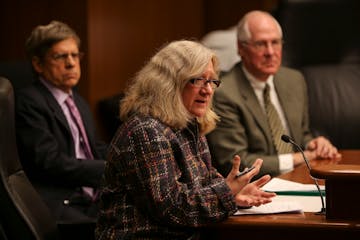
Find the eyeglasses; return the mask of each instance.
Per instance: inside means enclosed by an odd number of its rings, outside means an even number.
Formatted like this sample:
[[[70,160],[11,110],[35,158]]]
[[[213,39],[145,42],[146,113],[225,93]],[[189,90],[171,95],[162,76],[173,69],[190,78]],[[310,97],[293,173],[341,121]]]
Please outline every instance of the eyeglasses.
[[[194,78],[189,80],[189,82],[195,86],[200,88],[205,87],[208,85],[206,84],[210,84],[210,86],[213,90],[214,89],[218,88],[221,82],[222,81],[214,79],[198,78]]]
[[[249,45],[253,47],[258,51],[262,51],[260,52],[267,50],[270,45],[274,50],[280,50],[284,42],[282,39],[273,39],[275,40],[267,41],[243,41],[242,44],[245,45]]]
[[[80,52],[76,53],[71,53],[55,54],[51,55],[51,57],[54,61],[58,62],[62,62],[65,63],[69,58],[70,57],[75,61],[80,61],[84,55],[84,53]]]

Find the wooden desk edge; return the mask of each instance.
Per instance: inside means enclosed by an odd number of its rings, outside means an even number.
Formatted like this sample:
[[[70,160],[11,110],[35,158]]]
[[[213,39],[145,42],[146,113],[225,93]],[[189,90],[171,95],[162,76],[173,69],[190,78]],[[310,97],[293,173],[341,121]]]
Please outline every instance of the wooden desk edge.
[[[336,229],[349,229],[353,230],[360,231],[360,223],[356,221],[332,220],[326,219],[324,215],[319,215],[315,213],[311,212],[304,212],[302,213],[282,213],[276,214],[254,215],[231,216],[224,222],[216,223],[208,225],[207,227],[224,229],[244,227],[243,228],[255,227],[278,228],[290,227],[295,228]]]
[[[344,164],[330,164],[328,165],[324,165],[316,167],[313,167],[311,171],[311,175],[316,178],[321,179],[331,180],[333,179],[352,180],[356,179],[360,180],[360,165]]]

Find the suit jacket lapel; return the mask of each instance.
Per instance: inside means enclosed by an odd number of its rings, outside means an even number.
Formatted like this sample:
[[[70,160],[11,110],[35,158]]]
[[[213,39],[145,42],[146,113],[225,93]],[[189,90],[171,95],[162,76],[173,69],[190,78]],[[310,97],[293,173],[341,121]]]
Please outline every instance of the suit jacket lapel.
[[[267,122],[267,117],[262,108],[249,81],[246,77],[241,68],[238,68],[237,74],[239,75],[236,79],[240,80],[239,81],[239,85],[240,89],[239,90],[242,96],[244,102],[253,116],[255,120],[259,125],[262,130],[270,142],[271,140],[272,142],[270,129]]]
[[[39,90],[42,94],[46,100],[51,111],[53,111],[55,117],[69,132],[70,134],[70,129],[68,123],[64,114],[61,108],[61,107],[56,100],[49,90],[48,90],[39,80],[37,85]]]
[[[302,118],[300,116],[300,118],[296,116],[298,110],[293,107],[296,106],[296,103],[294,104],[295,99],[292,93],[293,92],[288,90],[290,89],[294,89],[295,86],[291,87],[292,86],[287,86],[288,82],[286,78],[287,77],[282,74],[276,74],[274,77],[274,85],[277,92],[278,97],[286,119],[290,133],[290,135],[293,135],[294,123],[300,119]]]

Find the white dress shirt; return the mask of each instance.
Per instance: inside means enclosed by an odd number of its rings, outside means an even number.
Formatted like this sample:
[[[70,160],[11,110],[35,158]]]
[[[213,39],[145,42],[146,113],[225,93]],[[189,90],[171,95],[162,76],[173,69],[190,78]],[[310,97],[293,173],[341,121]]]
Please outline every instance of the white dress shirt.
[[[266,83],[270,86],[270,98],[273,104],[279,115],[279,117],[286,132],[286,134],[289,134],[289,130],[288,126],[283,109],[282,108],[274,86],[273,80],[274,76],[270,75],[266,81],[261,81],[257,79],[244,68],[246,67],[242,67],[246,77],[249,79],[251,85],[264,112],[266,113],[264,100],[263,93]],[[291,152],[287,154],[282,154],[278,155],[279,161],[279,166],[281,173],[284,173],[293,170],[293,157]]]

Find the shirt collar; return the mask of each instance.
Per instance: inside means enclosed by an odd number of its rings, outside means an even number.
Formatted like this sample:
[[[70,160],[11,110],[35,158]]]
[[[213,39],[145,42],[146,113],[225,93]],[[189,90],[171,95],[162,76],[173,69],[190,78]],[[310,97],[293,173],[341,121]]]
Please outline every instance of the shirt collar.
[[[40,77],[40,80],[45,86],[52,94],[56,100],[59,104],[63,104],[68,97],[73,95],[72,89],[71,91],[70,89],[70,93],[66,93],[60,89],[51,84],[47,81],[44,78]]]
[[[268,85],[269,83],[270,89],[273,89],[273,80],[274,76],[272,75],[270,75],[266,81],[261,81],[259,80],[254,76],[243,66],[242,65],[242,69],[246,77],[249,81],[251,85],[254,89],[263,91],[267,82]]]

